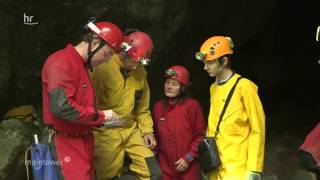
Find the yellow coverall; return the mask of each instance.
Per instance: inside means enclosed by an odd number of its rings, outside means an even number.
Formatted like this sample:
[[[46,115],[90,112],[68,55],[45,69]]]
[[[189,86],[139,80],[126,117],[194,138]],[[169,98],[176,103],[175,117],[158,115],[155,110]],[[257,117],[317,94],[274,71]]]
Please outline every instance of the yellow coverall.
[[[262,172],[264,160],[265,132],[265,117],[262,105],[258,95],[258,87],[248,79],[242,78],[237,85],[233,95],[231,99],[221,122],[216,140],[221,161],[221,165],[218,170],[209,172],[208,176],[210,180],[248,180],[248,171]],[[222,84],[213,83],[210,88],[211,100],[211,104],[208,122],[207,137],[214,137],[215,130],[227,96],[239,76],[238,74],[234,74],[226,83]]]
[[[114,55],[111,60],[95,68],[91,76],[96,93],[96,100],[98,108],[103,110],[110,109],[114,110],[120,117],[126,121],[124,127],[104,128],[99,128],[94,132],[95,140],[95,164],[98,180],[110,179],[121,174],[125,155],[126,153],[132,161],[129,167],[130,170],[136,174],[138,179],[157,179],[157,175],[162,173],[155,159],[152,151],[146,147],[142,136],[149,133],[153,133],[153,123],[150,112],[149,107],[150,90],[146,78],[147,74],[143,66],[139,65],[136,70],[128,72],[121,68],[121,63],[118,55]]]

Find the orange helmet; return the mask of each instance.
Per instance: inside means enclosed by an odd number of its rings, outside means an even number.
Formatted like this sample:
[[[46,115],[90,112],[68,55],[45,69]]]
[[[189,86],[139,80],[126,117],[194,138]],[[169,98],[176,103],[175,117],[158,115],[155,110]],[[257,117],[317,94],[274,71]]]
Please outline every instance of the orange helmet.
[[[153,49],[153,42],[151,38],[147,33],[140,31],[135,31],[125,36],[122,45],[123,50],[128,53],[128,54],[132,59],[135,62],[141,62],[143,66],[144,65],[148,65],[151,60],[150,59],[151,54]]]
[[[206,60],[204,61],[209,61],[217,59],[225,55],[229,54],[233,54],[233,49],[232,51],[233,45],[233,43],[231,38],[230,37],[218,36],[213,36],[205,41],[202,45],[199,52],[196,53],[196,59],[201,61]]]

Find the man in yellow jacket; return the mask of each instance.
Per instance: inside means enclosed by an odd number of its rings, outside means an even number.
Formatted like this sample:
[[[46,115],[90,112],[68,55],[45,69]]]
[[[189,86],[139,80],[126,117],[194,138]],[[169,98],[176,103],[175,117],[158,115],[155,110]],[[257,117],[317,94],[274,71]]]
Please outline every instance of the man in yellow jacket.
[[[118,179],[121,174],[125,156],[129,157],[132,162],[128,168],[137,176],[137,179],[160,179],[161,171],[152,151],[156,144],[153,133],[153,123],[150,112],[149,105],[150,92],[147,80],[147,73],[143,65],[148,64],[153,47],[153,43],[149,35],[140,31],[134,30],[125,36],[122,46],[123,50],[118,55],[114,55],[110,61],[101,65],[95,69],[91,75],[95,89],[97,98],[97,104],[99,109],[111,109],[119,115],[122,119],[116,127],[100,128],[96,129],[95,134],[95,162],[98,180]]]
[[[216,170],[208,173],[209,180],[261,180],[260,175],[263,169],[264,157],[265,135],[265,117],[262,105],[258,95],[258,87],[251,81],[243,77],[237,85],[220,124],[216,140],[221,161],[221,166]],[[216,81],[211,85],[210,89],[211,99],[210,97],[211,106],[208,120],[207,137],[214,137],[217,125],[226,99],[231,89],[240,75],[235,73],[230,67],[233,44],[231,38],[222,36],[213,36],[205,41],[196,55],[196,58],[204,62],[204,70],[208,73],[210,77],[215,77]]]

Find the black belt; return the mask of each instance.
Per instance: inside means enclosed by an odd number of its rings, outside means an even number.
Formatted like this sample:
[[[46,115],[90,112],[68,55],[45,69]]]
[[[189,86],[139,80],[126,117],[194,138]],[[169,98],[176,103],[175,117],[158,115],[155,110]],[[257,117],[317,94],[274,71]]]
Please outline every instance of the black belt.
[[[46,128],[49,133],[50,134],[59,135],[69,137],[81,137],[88,136],[92,134],[92,130],[88,130],[83,132],[74,133],[70,133],[62,132],[58,130],[48,127]]]

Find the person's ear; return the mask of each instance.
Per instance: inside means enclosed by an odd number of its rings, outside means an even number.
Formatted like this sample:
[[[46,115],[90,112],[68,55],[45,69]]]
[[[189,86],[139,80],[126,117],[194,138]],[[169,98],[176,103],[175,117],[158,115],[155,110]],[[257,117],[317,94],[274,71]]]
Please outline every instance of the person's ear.
[[[223,66],[227,66],[229,59],[228,57],[224,56],[223,59]]]
[[[122,51],[118,53],[118,55],[121,61],[124,61],[125,59],[125,52]]]
[[[100,40],[95,38],[94,38],[91,43],[91,49],[94,50],[100,45]]]

